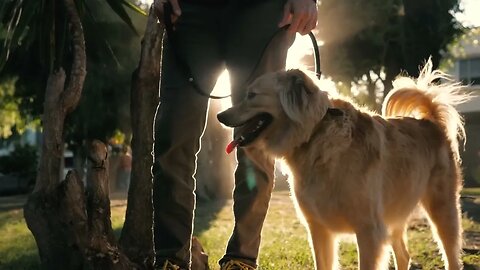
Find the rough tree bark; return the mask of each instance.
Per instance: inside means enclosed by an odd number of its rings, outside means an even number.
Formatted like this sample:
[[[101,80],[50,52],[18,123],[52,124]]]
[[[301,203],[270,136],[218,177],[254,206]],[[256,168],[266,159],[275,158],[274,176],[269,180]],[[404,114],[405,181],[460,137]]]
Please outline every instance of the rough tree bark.
[[[80,260],[90,265],[92,269],[116,269],[121,270],[141,268],[130,261],[127,257],[119,248],[112,229],[110,218],[110,206],[108,172],[108,153],[107,148],[101,141],[93,141],[90,146],[88,156],[91,166],[89,175],[87,179],[87,186],[85,191],[82,182],[74,171],[69,172],[65,180],[59,186],[57,190],[59,200],[58,216],[64,226],[68,232],[69,241],[71,245],[78,248],[81,254]]]
[[[76,107],[80,98],[86,73],[86,62],[84,36],[82,26],[73,0],[65,0],[64,2],[72,36],[72,40],[74,58],[67,85],[65,85],[66,77],[63,68],[56,69],[49,75],[45,95],[44,111],[42,119],[43,125],[43,133],[42,152],[40,160],[36,184],[33,192],[29,197],[24,208],[25,219],[36,240],[41,260],[42,269],[80,269],[82,264],[79,256],[81,252],[78,247],[72,244],[69,232],[58,215],[58,211],[62,206],[62,198],[59,193],[60,173],[60,166],[63,155],[63,136],[64,122],[66,115]]]
[[[35,189],[29,197],[24,207],[25,219],[36,240],[41,262],[41,268],[50,270],[61,269],[84,269],[85,264],[89,264],[92,269],[139,269],[119,250],[111,227],[110,216],[110,201],[108,195],[107,149],[101,142],[93,142],[89,155],[92,165],[91,174],[88,179],[86,193],[82,182],[75,172],[70,172],[65,180],[61,182],[60,171],[60,166],[63,155],[63,130],[65,118],[77,106],[81,96],[84,81],[86,74],[86,61],[84,37],[81,22],[73,0],[65,0],[65,7],[70,26],[74,56],[67,86],[65,71],[61,67],[50,74],[46,88],[43,118],[43,134],[42,151]]]
[[[164,25],[158,22],[154,8],[155,4],[151,6],[144,37],[142,41],[141,55],[139,65],[132,76],[131,101],[132,129],[132,180],[129,187],[127,208],[125,221],[120,240],[121,248],[129,258],[143,269],[149,269],[153,267],[153,236],[152,231],[153,217],[152,194],[152,179],[151,168],[153,161],[152,153],[153,149],[154,118],[159,99],[159,90],[162,49],[162,42],[164,31]],[[203,247],[195,237],[192,242],[192,269],[199,270],[208,269],[208,257],[204,252]]]
[[[130,109],[132,122],[132,162],[131,183],[129,189],[126,217],[120,240],[122,248],[132,261],[147,268],[153,264],[153,253],[152,230],[153,217],[152,196],[152,179],[151,168],[153,161],[152,151],[153,147],[153,123],[156,109],[159,99],[158,91],[159,87],[162,46],[162,41],[164,30],[163,24],[159,23],[156,17],[152,6],[143,39],[139,64],[132,76],[131,99]]]
[[[161,47],[164,28],[158,21],[151,7],[144,38],[139,66],[133,75],[131,108],[133,134],[132,147],[133,153],[132,180],[129,192],[126,219],[120,240],[121,246],[117,243],[111,226],[108,172],[108,154],[106,146],[99,141],[95,141],[90,145],[89,158],[91,166],[87,180],[86,189],[76,172],[70,171],[65,180],[61,181],[60,166],[63,155],[63,129],[65,118],[78,104],[81,94],[86,71],[85,47],[82,26],[73,0],[64,0],[71,27],[74,58],[67,86],[65,87],[66,76],[62,67],[50,74],[46,91],[43,120],[44,137],[38,175],[34,192],[30,195],[24,208],[25,219],[36,240],[40,256],[42,269],[54,270],[58,269],[81,270],[87,265],[92,269],[110,270],[153,269],[152,214],[152,177],[151,173],[153,138],[153,123],[156,106],[158,102],[158,88],[160,76],[161,54]],[[193,269],[199,270],[208,269],[208,261],[199,242],[194,238],[192,250],[193,254]]]
[[[42,201],[36,200],[31,209],[40,210],[39,215],[33,217],[47,222],[41,224],[35,223],[35,227],[40,229],[42,234],[34,233],[39,249],[47,249],[47,252],[41,252],[42,269],[84,269],[85,264],[90,265],[91,269],[116,269],[120,270],[135,269],[140,269],[140,267],[131,262],[118,247],[111,225],[108,174],[108,154],[106,146],[99,141],[93,141],[90,147],[88,155],[91,164],[90,173],[87,179],[87,186],[85,191],[84,185],[75,171],[70,171],[65,179],[51,191],[41,196]],[[44,242],[49,245],[45,245],[37,240],[53,237],[51,240]],[[48,249],[51,245],[55,249]],[[63,258],[64,254],[69,257]]]

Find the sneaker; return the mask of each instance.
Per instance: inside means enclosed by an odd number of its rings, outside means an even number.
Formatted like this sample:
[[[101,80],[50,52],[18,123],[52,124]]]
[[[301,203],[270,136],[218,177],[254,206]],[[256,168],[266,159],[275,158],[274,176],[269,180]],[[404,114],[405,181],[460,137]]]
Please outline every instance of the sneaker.
[[[221,265],[221,270],[255,270],[255,267],[252,266],[240,261],[236,260],[229,260]]]
[[[178,266],[174,264],[167,260],[166,260],[163,265],[161,269],[162,270],[180,270],[182,269]]]

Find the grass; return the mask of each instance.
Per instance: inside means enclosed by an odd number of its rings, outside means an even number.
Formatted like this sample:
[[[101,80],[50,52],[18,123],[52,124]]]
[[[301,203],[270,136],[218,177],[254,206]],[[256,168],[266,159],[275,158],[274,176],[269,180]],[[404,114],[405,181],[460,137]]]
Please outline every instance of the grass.
[[[477,188],[464,188],[461,193],[462,195],[467,196],[480,196],[480,187],[475,187]]]
[[[313,263],[307,239],[307,234],[303,226],[296,217],[293,206],[287,192],[282,191],[273,193],[270,209],[264,225],[259,263],[259,270],[306,269],[313,269]],[[38,269],[38,254],[33,237],[25,225],[21,209],[0,210],[0,270],[15,269]],[[218,269],[217,262],[222,256],[233,226],[233,216],[230,201],[225,204],[217,203],[202,204],[197,208],[196,233],[209,256],[209,263],[212,269]],[[421,265],[423,269],[441,269],[443,263],[431,235],[429,227],[422,222],[416,222],[409,230],[409,247],[414,265]],[[352,237],[345,237],[346,241],[342,241],[340,245],[341,268],[346,270],[357,269],[357,261],[356,246]],[[126,206],[124,201],[114,201],[112,208],[112,222],[115,230],[119,231],[123,223],[124,212]],[[480,223],[464,216],[463,225],[466,236],[471,235],[480,238]],[[480,252],[464,253],[463,260],[468,265],[480,265]],[[467,239],[467,245],[478,251],[479,245],[480,239],[473,244]]]
[[[34,240],[23,219],[23,214],[21,210],[11,210],[9,211],[0,213],[0,269],[37,269],[39,261],[38,258],[38,254]]]

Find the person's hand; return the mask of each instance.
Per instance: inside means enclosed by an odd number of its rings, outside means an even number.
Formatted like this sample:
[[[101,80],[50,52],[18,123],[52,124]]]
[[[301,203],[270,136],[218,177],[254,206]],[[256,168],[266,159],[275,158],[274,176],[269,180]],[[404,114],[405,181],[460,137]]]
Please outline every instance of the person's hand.
[[[293,33],[297,32],[303,35],[308,34],[311,30],[315,28],[317,23],[317,10],[316,3],[312,0],[288,0],[284,7],[284,16],[279,24],[279,28],[289,24],[288,31]]]
[[[181,14],[181,10],[179,4],[179,0],[158,0],[154,0],[154,8],[157,18],[162,22],[163,22],[164,16],[164,4],[168,1],[172,6],[173,13],[171,17],[171,19],[172,23],[176,23],[175,22]]]

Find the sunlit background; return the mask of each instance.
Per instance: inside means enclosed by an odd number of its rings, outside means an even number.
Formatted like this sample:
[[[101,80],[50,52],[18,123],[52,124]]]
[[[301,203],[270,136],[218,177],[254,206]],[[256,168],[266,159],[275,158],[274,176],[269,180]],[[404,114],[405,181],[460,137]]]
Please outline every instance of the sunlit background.
[[[287,68],[299,68],[311,70],[313,72],[315,67],[311,65],[307,65],[303,62],[303,58],[308,54],[312,54],[312,44],[308,36],[302,36],[297,34],[295,42],[289,50],[287,58]],[[212,95],[222,96],[229,95],[231,89],[229,79],[229,75],[226,69],[220,76],[213,90]],[[227,108],[231,106],[231,102],[230,99],[222,99],[222,108]]]
[[[462,0],[461,3],[461,8],[465,12],[456,14],[456,17],[466,26],[480,26],[480,1],[478,0]]]
[[[377,72],[377,73],[370,71],[369,73],[362,76],[359,81],[350,85],[346,85],[341,82],[334,83],[329,77],[322,77],[321,84],[322,90],[338,89],[338,91],[345,90],[353,97],[361,97],[363,101],[367,100],[371,109],[378,109],[384,97],[385,85],[386,80],[384,71]],[[287,68],[300,68],[314,72],[312,49],[311,42],[307,36],[297,35],[296,39],[289,51],[287,59]],[[464,0],[460,1],[460,12],[454,14],[458,21],[466,27],[476,27],[480,26],[480,0]],[[463,78],[461,74],[465,70],[473,70],[474,60],[465,59],[455,63],[450,60],[443,61],[445,70],[468,83],[470,78]],[[228,71],[224,71],[218,80],[212,94],[219,96],[224,96],[230,94],[230,87]],[[480,101],[470,103],[463,105],[462,110],[466,112],[476,111]],[[472,45],[463,44],[459,52],[453,49],[456,58],[462,58],[460,56],[470,49]],[[368,84],[368,80],[375,81],[374,86],[376,89],[374,94],[369,93]],[[229,98],[221,100],[221,105],[222,109],[232,106]],[[476,47],[479,42],[478,37],[472,37],[470,42]],[[281,166],[282,171],[289,173],[286,166]],[[372,104],[376,104],[377,108],[371,108]],[[319,40],[319,45],[322,46],[323,42]],[[150,0],[141,0],[147,2]],[[349,19],[355,20],[353,17]]]
[[[287,59],[287,69],[292,68],[300,68],[314,72],[313,60],[308,63],[304,63],[305,56],[311,55],[313,58],[312,45],[310,39],[306,36],[297,35],[296,39],[289,51]],[[465,26],[480,26],[480,0],[462,0],[460,7],[464,12],[455,14],[458,20]],[[212,95],[221,96],[230,95],[230,87],[228,71],[226,69],[219,78],[213,90]],[[334,83],[328,78],[323,77],[322,84],[329,88],[333,88]],[[230,99],[222,99],[222,108],[227,108],[231,106]],[[363,90],[353,86],[351,90],[353,95],[357,94]],[[152,0],[142,0],[140,1],[147,5],[153,2]],[[322,41],[318,41],[321,48]],[[384,86],[377,86],[381,88]],[[380,99],[381,94],[380,92],[379,97]],[[374,73],[372,76],[376,76]]]
[[[68,72],[72,64],[71,46],[67,44],[71,38],[64,10],[50,0],[0,0],[0,244],[0,269],[40,269],[35,240],[25,224],[23,209],[50,209],[23,207],[34,185],[39,182],[44,192],[51,189],[46,183],[57,184],[71,170],[75,169],[84,183],[92,169],[86,150],[91,139],[100,139],[108,145],[108,186],[112,200],[112,221],[116,234],[120,232],[125,217],[127,198],[134,198],[150,184],[151,161],[145,162],[152,142],[132,144],[132,138],[152,139],[151,130],[140,128],[138,123],[152,126],[154,109],[157,105],[158,81],[151,84],[131,83],[135,69],[153,66],[139,61],[141,50],[158,53],[160,48],[152,49],[152,43],[142,41],[147,25],[146,12],[152,0],[76,0],[85,36],[87,72],[79,104],[64,121],[55,121],[59,130],[63,129],[63,138],[54,147],[42,149],[42,143],[49,141],[48,125],[40,119],[55,113],[44,109],[45,100],[55,99],[52,88],[46,89],[49,74],[63,66]],[[321,46],[323,78],[319,84],[322,91],[332,88],[359,104],[377,111],[395,76],[405,71],[414,77],[422,61],[430,54],[437,56],[434,63],[467,85],[468,90],[480,92],[480,0],[391,0],[318,0],[320,23],[314,32]],[[231,140],[232,130],[221,126],[215,115],[223,108],[230,106],[229,98],[220,102],[212,100],[198,158],[195,191],[197,201],[195,230],[210,257],[210,261],[217,267],[231,232],[233,217],[231,201],[234,182],[235,154],[225,154],[225,148]],[[311,269],[312,262],[305,231],[296,217],[287,186],[288,176],[276,169],[275,189],[262,236],[261,267],[268,269]],[[456,107],[464,117],[468,140],[461,153],[464,184],[462,191],[463,224],[465,237],[464,254],[465,269],[473,269],[480,264],[480,94],[478,98]],[[427,237],[426,221],[408,226],[416,240],[412,241],[412,263],[424,269],[442,269],[438,251]],[[287,67],[314,71],[310,38],[298,35],[288,54]],[[228,95],[231,88],[226,70],[218,80],[213,95]],[[355,245],[350,245],[350,251],[343,249],[340,253],[351,259],[341,265],[356,267]],[[54,172],[37,174],[48,166],[55,167],[59,163],[59,176]],[[128,189],[130,175],[132,183],[147,183],[141,188]],[[254,177],[247,176],[248,187],[253,188],[257,182]],[[151,101],[145,106],[132,102],[140,99]],[[58,224],[57,215],[47,214],[55,221],[44,224]],[[161,58],[158,54],[149,58],[150,64]],[[55,163],[43,162],[50,157],[55,157]],[[134,225],[141,225],[145,220],[135,220]],[[126,244],[135,253],[137,246]],[[151,259],[139,258],[142,265]],[[33,198],[47,199],[37,193]],[[148,211],[149,202],[145,201],[144,210]],[[463,13],[456,13],[458,3]],[[63,86],[59,81],[50,85]],[[288,172],[287,167],[282,166],[283,173]],[[57,150],[64,145],[63,154]],[[135,171],[145,173],[141,178]],[[69,242],[68,247],[77,247]]]

